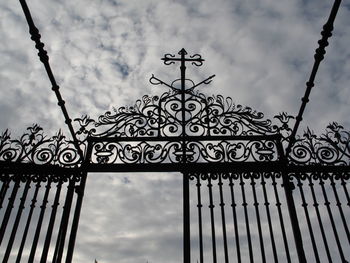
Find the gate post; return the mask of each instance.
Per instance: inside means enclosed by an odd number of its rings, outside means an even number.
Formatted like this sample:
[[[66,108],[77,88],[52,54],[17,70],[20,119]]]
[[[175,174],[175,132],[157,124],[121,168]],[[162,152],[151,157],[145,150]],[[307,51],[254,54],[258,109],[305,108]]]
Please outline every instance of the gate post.
[[[66,259],[66,263],[71,263],[72,261],[75,244],[76,238],[79,222],[81,210],[84,194],[87,176],[87,172],[85,171],[80,174],[81,177],[81,181],[79,186],[75,189],[77,196],[76,206],[73,219],[71,230],[71,232],[69,240],[67,254]]]
[[[280,159],[282,163],[282,178],[283,186],[286,198],[288,210],[290,218],[294,239],[299,261],[301,263],[307,263],[306,259],[303,244],[302,237],[301,233],[298,219],[293,196],[293,191],[295,188],[294,184],[289,180],[289,175],[287,167],[288,161],[284,153],[282,144],[280,138],[277,142],[278,151]]]
[[[284,171],[282,174],[283,186],[286,198],[288,210],[289,212],[291,224],[293,232],[294,239],[297,251],[298,257],[300,263],[304,263],[308,262],[306,260],[301,233],[299,224],[296,210],[293,195],[293,191],[295,187],[293,183],[289,181],[289,177],[288,179],[289,174],[288,173]]]
[[[190,246],[190,208],[189,187],[189,177],[188,173],[184,172],[183,173],[183,258],[184,256],[183,262],[186,263],[190,263],[191,259]]]

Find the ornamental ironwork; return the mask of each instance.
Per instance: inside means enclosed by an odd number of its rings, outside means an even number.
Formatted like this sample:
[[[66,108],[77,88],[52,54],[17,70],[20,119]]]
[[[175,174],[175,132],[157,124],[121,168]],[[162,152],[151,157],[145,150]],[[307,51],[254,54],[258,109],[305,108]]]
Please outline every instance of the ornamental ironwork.
[[[253,260],[255,251],[248,213],[249,200],[254,203],[260,248],[263,258],[283,258],[290,263],[292,251],[288,244],[288,231],[292,230],[302,262],[304,255],[301,234],[297,223],[298,219],[291,193],[299,189],[302,207],[306,207],[308,203],[305,195],[312,193],[314,206],[318,206],[314,184],[319,184],[319,194],[323,194],[336,239],[340,239],[329,204],[325,182],[329,182],[339,205],[340,200],[336,187],[342,186],[349,205],[347,181],[350,177],[349,158],[350,133],[337,123],[330,123],[324,134],[317,136],[309,129],[301,136],[297,136],[288,157],[284,155],[290,142],[294,117],[284,112],[274,116],[274,122],[264,118],[263,113],[234,103],[232,98],[219,95],[207,96],[195,89],[203,84],[211,84],[214,75],[196,84],[184,76],[185,67],[180,65],[181,78],[169,84],[152,75],[149,82],[154,85],[164,85],[170,89],[159,96],[144,96],[132,106],[114,109],[101,115],[95,120],[87,116],[74,119],[79,126],[75,134],[83,159],[72,140],[67,139],[60,130],[54,137],[47,137],[40,126],[34,124],[18,139],[11,139],[8,129],[0,135],[0,160],[2,177],[1,204],[8,193],[8,189],[13,188],[0,231],[5,233],[14,200],[21,183],[26,185],[24,189],[26,196],[31,183],[39,189],[40,184],[47,183],[46,190],[55,185],[59,195],[62,184],[68,184],[66,206],[71,206],[74,199],[71,188],[77,191],[74,225],[78,222],[86,176],[86,172],[125,171],[181,171],[184,177],[184,208],[184,227],[189,227],[189,185],[195,184],[199,222],[199,258],[202,263],[206,254],[203,245],[203,195],[202,183],[208,187],[213,260],[219,260],[221,256],[228,262],[230,248],[227,237],[229,224],[225,220],[224,197],[229,198],[222,187],[226,184],[231,193],[231,206],[237,206],[233,192],[242,194],[243,216],[233,209],[234,229],[237,260],[242,261],[244,253],[239,244],[240,237],[237,220],[245,222],[248,243],[249,259]],[[263,220],[260,215],[257,184],[262,185],[263,196],[273,253],[265,255]],[[217,255],[216,235],[214,213],[215,203],[213,199],[215,195],[220,197],[218,204],[221,208],[221,225],[223,233],[224,254]],[[278,190],[282,185],[285,189],[292,229],[285,225]],[[273,191],[279,217],[280,230],[273,226],[268,199],[268,191]],[[304,210],[315,256],[320,258],[315,239],[308,210]],[[184,240],[184,258],[187,263],[190,256],[190,231],[186,228]],[[62,214],[59,231],[67,231],[70,208]],[[66,258],[72,259],[76,230],[71,233]],[[60,236],[56,241],[55,257],[63,258],[62,240]],[[340,218],[348,238],[350,234],[343,209],[339,206]],[[321,215],[321,208],[317,208],[318,220],[325,245],[327,241]],[[199,54],[189,58],[197,67],[205,62]],[[275,234],[282,235],[284,246],[279,248],[275,243]],[[345,263],[346,255],[339,240],[337,244],[341,258]],[[169,58],[178,61],[174,55],[166,55],[163,59],[165,64],[171,64]],[[41,257],[45,262],[50,244],[49,239]],[[183,49],[179,52],[181,64],[185,61],[187,52]],[[10,238],[6,253],[7,259],[14,243]],[[50,240],[56,215],[48,226]],[[35,257],[36,245],[31,250],[31,260]],[[327,245],[327,258],[333,258]],[[276,250],[284,251],[285,256],[281,256]],[[47,205],[40,207],[43,215]],[[14,225],[12,232],[16,233],[18,225]],[[272,188],[265,185],[272,180]],[[37,199],[35,192],[31,203]],[[47,202],[44,192],[43,204]],[[59,205],[52,200],[54,208]],[[37,231],[42,227],[39,221]],[[23,237],[23,245],[27,237]],[[219,188],[215,190],[216,183]]]
[[[44,134],[42,128],[36,124],[27,128],[27,132],[22,135],[19,139],[11,139],[9,131],[5,130],[0,136],[0,161],[4,162],[25,163],[31,163],[39,165],[56,165],[66,167],[73,167],[81,164],[81,160],[77,151],[72,142],[66,139],[66,138],[60,130],[55,136],[48,137]]]
[[[193,109],[198,114],[192,114],[186,121],[186,143],[188,141],[186,157],[188,162],[245,162],[250,160],[255,161],[274,161],[278,159],[277,148],[277,142],[281,142],[285,149],[291,131],[290,127],[293,117],[284,113],[275,116],[276,123],[266,120],[261,112],[254,111],[250,108],[235,104],[231,98],[225,98],[221,96],[212,96],[208,97],[203,94],[189,92],[187,102],[191,102]],[[118,108],[101,115],[96,121],[86,116],[75,119],[80,126],[77,135],[81,140],[80,147],[86,152],[88,141],[92,140],[94,147],[92,161],[98,163],[174,163],[181,162],[182,155],[180,142],[173,139],[179,137],[181,122],[175,118],[177,111],[171,111],[172,103],[177,104],[179,95],[177,91],[169,91],[158,97],[145,96],[136,102],[134,106]],[[17,139],[12,139],[9,131],[5,130],[0,137],[0,161],[4,163],[8,162],[58,165],[62,167],[80,167],[82,162],[72,142],[59,131],[55,136],[49,137],[45,135],[41,127],[36,124],[27,128],[27,132]],[[328,125],[324,133],[318,136],[308,128],[302,136],[298,136],[288,159],[289,163],[295,165],[325,165],[348,166],[350,159],[349,145],[350,139],[350,133],[339,124],[334,122]],[[162,102],[169,105],[169,111],[162,107]]]
[[[88,172],[160,172],[175,171],[183,173],[183,259],[185,263],[191,262],[191,251],[196,251],[200,263],[210,256],[213,262],[228,262],[233,258],[239,262],[256,262],[257,256],[263,262],[292,262],[293,255],[297,255],[299,262],[349,261],[350,232],[347,220],[350,201],[348,182],[350,175],[350,132],[335,122],[328,125],[324,133],[319,136],[309,129],[298,137],[297,131],[312,89],[319,64],[323,59],[340,1],[335,0],[330,16],[322,31],[322,37],[316,50],[315,61],[297,118],[283,112],[275,116],[273,121],[266,119],[262,113],[235,103],[232,98],[219,95],[207,96],[196,89],[202,85],[211,84],[215,74],[197,83],[185,76],[187,65],[198,67],[205,62],[200,54],[189,55],[184,48],[176,54],[165,54],[161,60],[168,66],[180,64],[180,77],[169,83],[153,75],[149,81],[152,85],[163,85],[169,90],[158,96],[144,96],[131,106],[116,108],[101,115],[95,120],[86,115],[73,121],[80,127],[75,131],[49,64],[49,59],[25,1],[20,1],[41,61],[44,65],[71,135],[72,140],[64,136],[61,131],[51,137],[45,135],[41,127],[34,123],[19,139],[12,139],[9,131],[5,130],[0,136],[0,216],[2,220],[0,227],[0,251],[3,255],[3,262],[11,261],[11,254],[17,262],[47,262],[52,253],[52,262],[72,262],[76,237],[86,180]],[[198,243],[193,250],[191,246],[191,214],[190,206],[193,202],[196,206],[197,231],[194,238]],[[17,251],[13,253],[18,230],[23,228]],[[51,207],[48,219],[44,217],[49,203]],[[24,220],[23,212],[26,208],[28,213]],[[60,200],[64,202],[60,210]]]

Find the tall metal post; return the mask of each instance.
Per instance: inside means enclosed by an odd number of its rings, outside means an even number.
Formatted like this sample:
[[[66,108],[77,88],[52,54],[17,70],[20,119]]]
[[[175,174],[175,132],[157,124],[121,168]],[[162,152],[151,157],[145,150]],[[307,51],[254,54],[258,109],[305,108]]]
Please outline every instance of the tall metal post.
[[[184,164],[187,162],[186,157],[186,105],[186,89],[185,85],[186,79],[186,62],[190,62],[196,66],[201,66],[204,60],[202,59],[200,55],[196,54],[186,59],[187,51],[183,48],[177,53],[181,57],[176,57],[170,54],[166,54],[162,59],[166,65],[174,64],[176,62],[180,62],[181,82],[181,125],[182,129],[181,133],[182,141],[181,140],[182,156],[181,163]],[[182,171],[183,175],[183,239],[183,263],[190,263],[191,259],[190,234],[190,205],[189,182],[189,177],[187,171]],[[203,82],[208,82],[215,76],[212,76]],[[164,82],[160,82],[158,83],[165,84]]]
[[[309,101],[309,97],[312,89],[314,87],[314,83],[318,69],[320,64],[324,58],[325,52],[326,54],[325,48],[329,45],[328,40],[332,35],[332,33],[334,26],[334,22],[342,0],[335,0],[333,5],[328,19],[326,23],[323,27],[323,31],[321,32],[322,38],[318,42],[319,46],[316,50],[314,57],[314,64],[308,81],[306,84],[306,88],[304,96],[302,99],[302,103],[297,116],[296,117],[296,121],[290,136],[289,137],[289,143],[286,150],[286,157],[288,158],[296,139],[296,135],[303,116],[304,110],[305,112],[306,105]]]
[[[190,238],[190,208],[189,187],[189,178],[188,173],[184,172],[183,173],[183,231],[184,235],[183,246],[183,253],[184,263],[190,263],[191,259]]]
[[[189,178],[187,173],[183,171],[183,233],[184,237],[183,244],[183,253],[184,263],[190,263],[191,254],[190,243],[190,213],[189,182]],[[181,56],[181,64],[180,68],[181,74],[181,99],[182,129],[182,139],[183,137],[182,144],[182,163],[186,164],[186,146],[185,137],[186,133],[185,130],[186,126],[185,101],[185,75],[186,71],[185,60],[185,55],[188,53],[183,48],[179,53]]]
[[[285,194],[289,213],[293,232],[294,239],[297,251],[298,257],[300,263],[305,263],[307,262],[303,246],[303,242],[300,228],[296,210],[294,201],[293,194],[294,185],[289,181],[288,177],[288,173],[284,172],[282,174],[284,189]]]
[[[286,198],[288,210],[290,218],[294,239],[299,261],[301,263],[307,263],[304,250],[302,237],[297,214],[294,201],[293,194],[293,189],[295,188],[292,182],[290,182],[289,177],[288,171],[284,170],[282,173],[283,186]],[[287,169],[287,159],[284,153],[282,145],[281,140],[277,141],[279,156],[284,165],[285,169]]]
[[[74,251],[76,238],[79,222],[81,210],[84,194],[87,176],[87,172],[80,173],[81,179],[80,185],[76,187],[75,192],[76,190],[77,198],[76,205],[73,219],[72,223],[71,232],[69,239],[68,248],[67,250],[66,263],[71,263],[73,258],[73,253]]]

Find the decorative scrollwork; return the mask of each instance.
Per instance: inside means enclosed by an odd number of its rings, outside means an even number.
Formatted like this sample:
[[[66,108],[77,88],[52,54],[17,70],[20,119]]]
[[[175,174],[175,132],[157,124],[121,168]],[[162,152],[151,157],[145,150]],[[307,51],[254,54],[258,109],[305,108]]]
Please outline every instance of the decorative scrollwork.
[[[270,141],[231,141],[224,140],[220,141],[190,141],[185,143],[185,151],[182,150],[183,145],[181,141],[171,142],[167,141],[157,142],[148,141],[136,142],[125,142],[121,141],[117,142],[98,142],[94,144],[92,152],[92,163],[107,164],[127,163],[128,164],[165,163],[181,163],[185,153],[186,162],[191,163],[214,163],[237,162],[243,162],[247,161],[256,162],[260,162],[277,161],[276,148],[276,144]]]
[[[197,66],[201,66],[203,65],[203,61],[204,61],[202,58],[202,56],[198,54],[193,54],[195,55],[191,55],[190,58],[195,60],[192,62],[192,65]]]
[[[146,95],[139,100],[131,107],[123,107],[109,111],[99,117],[97,121],[85,116],[74,120],[79,121],[80,127],[77,135],[89,135],[97,137],[138,137],[142,136],[151,137],[178,137],[182,132],[183,123],[186,128],[185,133],[188,136],[217,136],[230,135],[234,136],[247,135],[261,135],[274,134],[278,131],[278,127],[271,125],[271,121],[263,119],[263,113],[255,111],[250,108],[235,104],[230,97],[224,98],[222,95],[206,97],[203,93],[196,93],[191,90],[187,91],[184,105],[185,109],[182,108],[181,95],[177,90],[172,90],[164,93],[161,97],[155,96],[151,97]],[[182,115],[184,109],[185,120],[182,120]]]
[[[320,136],[316,135],[309,129],[304,133],[302,137],[298,137],[295,143],[292,148],[291,154],[289,158],[291,163],[300,165],[301,164],[310,164],[333,165],[350,165],[350,134],[348,131],[344,131],[343,127],[335,122],[334,122],[327,126],[326,132]]]
[[[169,65],[174,64],[176,63],[171,59],[175,58],[175,55],[171,54],[167,53],[169,54],[165,54],[164,56],[165,57],[161,59],[163,60],[165,65]]]
[[[184,155],[187,163],[194,163],[255,162],[263,162],[278,161],[277,145],[275,140],[251,139],[239,140],[240,136],[248,136],[281,134],[283,142],[288,142],[288,136],[291,130],[289,123],[294,118],[284,112],[275,117],[280,121],[281,125],[272,125],[270,120],[264,120],[262,113],[254,111],[250,108],[234,104],[231,98],[216,96],[207,97],[202,94],[192,90],[186,91],[186,101],[185,140],[181,139],[182,129],[180,94],[175,90],[171,90],[160,96],[145,96],[131,107],[122,107],[111,112],[107,112],[95,121],[87,116],[77,119],[80,126],[76,134],[81,137],[81,146],[86,148],[86,137],[100,138],[100,142],[94,144],[91,162],[100,164],[123,163],[135,164],[156,163],[182,163]],[[66,139],[61,131],[51,138],[44,136],[41,126],[33,125],[18,139],[11,139],[9,131],[5,130],[0,136],[0,162],[17,162],[42,164],[52,164],[67,167],[81,166],[82,162],[72,142]],[[315,135],[309,128],[303,135],[297,138],[288,160],[289,164],[296,165],[338,165],[342,166],[350,164],[350,133],[340,125],[334,122],[328,126],[325,133],[320,136]],[[222,139],[222,136],[235,136],[236,140]],[[102,138],[110,138],[105,143]],[[129,141],[130,137],[135,140]]]
[[[177,145],[175,150],[170,150],[169,145],[173,145],[175,149],[174,143],[170,144],[159,143],[156,147],[146,143],[147,138],[164,138],[179,137],[182,133],[183,126],[185,129],[185,136],[192,137],[204,137],[212,138],[223,136],[248,136],[281,134],[283,146],[287,145],[291,129],[290,123],[294,118],[284,112],[274,117],[279,121],[281,125],[272,125],[271,120],[263,120],[263,114],[250,108],[235,104],[231,98],[225,98],[221,95],[208,97],[203,94],[190,90],[186,90],[185,112],[186,120],[182,121],[180,94],[177,90],[171,90],[158,97],[145,96],[131,107],[121,107],[113,112],[107,112],[95,121],[85,116],[77,120],[82,124],[78,133],[101,138],[123,138],[140,137],[140,144],[136,146],[121,147],[118,143],[119,159],[129,162],[144,163],[148,160],[153,163],[174,162],[181,162],[181,145]],[[290,164],[301,165],[317,164],[326,165],[348,165],[350,154],[349,148],[350,134],[335,122],[327,127],[326,133],[318,137],[308,129],[302,137],[298,137],[293,147],[289,160]],[[276,161],[277,157],[276,142],[267,140],[263,141],[206,141],[204,138],[202,142],[188,140],[186,144],[186,162],[215,162]],[[115,152],[110,156],[100,157],[101,162],[115,158]],[[8,153],[8,157],[14,154]]]
[[[204,59],[198,54],[187,56],[186,49],[180,49],[178,57],[167,53],[162,59],[166,65],[180,63],[181,78],[168,84],[152,75],[149,82],[154,85],[165,85],[169,90],[158,96],[144,96],[132,106],[116,108],[101,115],[95,120],[87,116],[75,119],[79,126],[74,138],[74,142],[67,140],[60,131],[51,138],[44,136],[42,129],[38,124],[28,128],[28,131],[17,140],[11,139],[8,130],[0,135],[0,162],[34,163],[40,165],[56,165],[64,167],[82,167],[84,161],[99,165],[118,164],[181,164],[206,163],[279,162],[279,165],[294,166],[318,165],[339,166],[350,166],[350,132],[344,131],[343,127],[335,123],[328,125],[325,135],[317,136],[308,129],[303,136],[297,137],[288,156],[288,160],[284,160],[283,149],[289,144],[292,131],[290,122],[295,118],[284,112],[274,117],[281,124],[275,125],[260,112],[234,103],[232,98],[219,95],[207,96],[194,89],[200,85],[210,83],[215,74],[196,84],[185,76],[186,66],[190,63],[196,66],[202,66]],[[79,146],[85,150],[86,160],[82,160]],[[272,178],[277,178],[275,174],[271,173]],[[257,175],[246,174],[248,177]]]
[[[71,141],[67,140],[60,130],[55,136],[48,138],[44,135],[41,127],[36,124],[26,129],[29,130],[18,139],[11,139],[9,131],[7,129],[0,137],[0,161],[9,162],[32,163],[41,165],[48,164],[57,165],[65,167],[72,167],[78,165],[81,161],[76,149]]]

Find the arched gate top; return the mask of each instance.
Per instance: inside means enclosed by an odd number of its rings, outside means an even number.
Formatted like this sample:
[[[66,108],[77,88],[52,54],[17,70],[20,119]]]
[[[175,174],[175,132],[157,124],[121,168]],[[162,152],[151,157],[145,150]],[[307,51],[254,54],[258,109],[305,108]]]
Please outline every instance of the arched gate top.
[[[169,84],[152,75],[150,83],[154,85],[165,85],[169,90],[158,96],[144,96],[132,106],[114,109],[103,114],[95,121],[87,116],[75,119],[80,127],[76,134],[84,153],[84,160],[80,158],[72,141],[66,139],[61,132],[50,138],[45,136],[41,128],[37,125],[32,126],[20,139],[12,140],[7,129],[0,137],[0,162],[5,166],[11,163],[29,163],[41,165],[54,165],[71,168],[88,167],[88,170],[102,171],[106,169],[111,171],[150,170],[173,170],[196,169],[200,166],[204,169],[215,166],[216,171],[221,164],[222,169],[228,166],[238,169],[248,164],[249,169],[282,169],[279,165],[296,166],[340,166],[345,167],[349,165],[349,148],[350,134],[336,123],[330,124],[323,135],[317,136],[309,130],[302,136],[297,137],[287,161],[282,159],[291,133],[290,122],[294,118],[284,112],[274,117],[279,124],[274,124],[260,112],[234,103],[230,97],[216,96],[207,96],[195,89],[202,84],[210,84],[214,75],[196,84],[185,76],[186,62],[199,67],[204,61],[200,55],[187,56],[187,52],[183,49],[179,52],[180,58],[167,53],[162,59],[167,66],[180,62],[181,77]],[[277,165],[266,165],[273,162]]]

